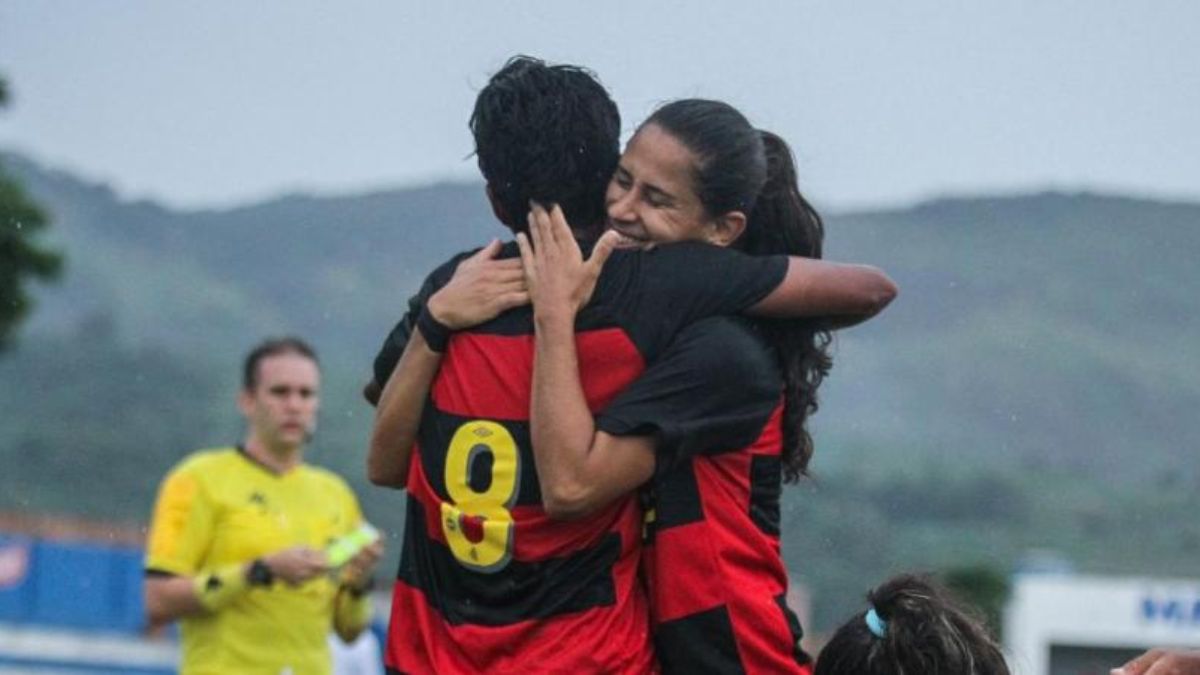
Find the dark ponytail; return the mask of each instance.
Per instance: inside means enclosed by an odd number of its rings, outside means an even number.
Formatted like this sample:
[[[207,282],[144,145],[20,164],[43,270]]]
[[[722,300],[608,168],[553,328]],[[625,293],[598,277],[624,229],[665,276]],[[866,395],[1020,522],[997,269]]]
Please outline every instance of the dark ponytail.
[[[793,482],[805,474],[814,451],[813,439],[806,426],[807,419],[819,409],[817,390],[833,365],[830,350],[832,335],[815,321],[807,319],[760,321],[761,328],[775,348],[784,380],[783,449],[782,461],[784,481]],[[735,246],[755,255],[780,253],[818,259],[822,257],[824,226],[819,214],[800,192],[792,153],[785,141],[774,133],[760,131],[767,164],[767,179],[758,196],[745,233]]]
[[[671,134],[696,155],[698,161],[693,175],[695,190],[708,215],[715,216],[738,210],[748,215],[746,230],[732,246],[755,255],[784,254],[814,258],[821,258],[824,230],[820,216],[799,191],[794,161],[787,143],[773,133],[756,130],[740,112],[723,102],[700,99],[680,99],[658,109],[642,126],[654,124]],[[757,322],[775,350],[784,379],[784,403],[782,465],[784,481],[793,482],[805,473],[815,447],[805,422],[818,408],[817,389],[833,364],[829,352],[831,334],[812,320],[766,320]]]
[[[979,617],[952,599],[944,589],[924,578],[912,575],[902,575],[889,580],[868,594],[871,610],[857,614],[838,629],[820,653],[813,675],[1009,675],[1009,670],[998,645]],[[880,621],[873,628],[866,615],[873,611]],[[874,628],[882,628],[882,635],[876,634]]]

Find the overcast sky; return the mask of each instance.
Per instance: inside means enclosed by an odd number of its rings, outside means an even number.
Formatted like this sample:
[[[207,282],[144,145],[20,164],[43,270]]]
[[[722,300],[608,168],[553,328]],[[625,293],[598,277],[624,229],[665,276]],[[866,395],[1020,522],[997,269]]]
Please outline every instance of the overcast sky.
[[[722,97],[740,108],[759,126],[779,132],[792,143],[800,161],[803,186],[818,204],[840,208],[903,204],[936,195],[1054,188],[1083,188],[1192,199],[1200,198],[1200,5],[1192,0],[1132,2],[1116,0],[961,2],[930,0],[831,2],[567,2],[496,0],[485,2],[225,2],[0,0],[0,71],[9,78],[13,104],[0,117],[0,147],[22,151],[45,163],[109,182],[127,197],[149,197],[184,207],[227,206],[288,192],[342,193],[476,176],[466,121],[476,92],[509,55],[523,53],[592,67],[610,89],[621,108],[627,133],[660,102],[684,96]]]

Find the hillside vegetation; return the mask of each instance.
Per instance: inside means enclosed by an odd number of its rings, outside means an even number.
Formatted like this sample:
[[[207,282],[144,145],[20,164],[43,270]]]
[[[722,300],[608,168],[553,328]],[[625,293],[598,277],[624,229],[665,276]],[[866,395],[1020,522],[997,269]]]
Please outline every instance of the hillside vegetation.
[[[1088,194],[1048,194],[940,200],[905,209],[828,216],[828,257],[879,264],[899,282],[902,296],[879,319],[838,336],[834,370],[813,423],[818,446],[812,479],[785,491],[785,550],[794,574],[814,590],[819,623],[827,623],[888,571],[980,561],[1007,570],[1029,549],[1056,549],[1085,571],[1194,575],[1200,540],[1193,504],[1200,482],[1195,460],[1200,422],[1200,315],[1195,308],[1200,286],[1200,206]],[[480,185],[445,185],[340,197],[291,196],[231,210],[179,212],[151,202],[122,202],[111,190],[8,154],[3,161],[54,217],[48,240],[66,253],[67,267],[59,284],[37,289],[35,314],[13,350],[0,359],[0,509],[60,512],[133,523],[145,521],[157,482],[168,467],[193,448],[238,441],[241,426],[233,404],[239,358],[250,343],[269,334],[296,332],[313,340],[325,365],[324,408],[313,460],[341,471],[359,488],[369,517],[391,532],[395,554],[403,500],[365,484],[361,467],[371,410],[357,397],[375,349],[426,272],[451,254],[506,234],[492,219]]]

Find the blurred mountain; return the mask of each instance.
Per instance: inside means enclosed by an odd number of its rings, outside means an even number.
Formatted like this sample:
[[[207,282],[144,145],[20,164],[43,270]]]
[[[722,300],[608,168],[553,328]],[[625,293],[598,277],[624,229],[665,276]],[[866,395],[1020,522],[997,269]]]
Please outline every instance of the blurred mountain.
[[[1045,193],[1001,197],[942,199],[903,209],[828,215],[827,257],[878,264],[898,281],[902,294],[882,317],[837,336],[834,372],[822,389],[822,408],[813,421],[817,443],[813,482],[786,494],[800,533],[785,541],[790,558],[842,558],[797,566],[798,575],[857,592],[890,568],[870,558],[891,550],[895,565],[966,558],[976,550],[1010,562],[1023,547],[1056,545],[1085,556],[1103,548],[1107,527],[1138,528],[1140,519],[1176,513],[1170,495],[1200,489],[1194,461],[1200,421],[1200,319],[1195,298],[1200,294],[1200,205],[1084,193]],[[508,233],[493,220],[480,184],[448,184],[337,197],[294,196],[222,211],[176,211],[148,201],[123,201],[108,188],[9,154],[0,158],[54,217],[48,237],[68,258],[61,282],[36,288],[37,305],[14,350],[0,361],[0,462],[0,509],[41,509],[137,522],[145,519],[161,473],[191,448],[237,441],[241,428],[232,404],[239,360],[250,343],[268,334],[297,333],[311,338],[323,358],[327,383],[316,460],[342,471],[361,489],[369,516],[394,531],[400,526],[399,499],[365,486],[360,466],[371,412],[357,397],[374,352],[425,274],[450,255]],[[1169,562],[1200,552],[1200,530],[1193,525],[1184,538],[1143,553],[1115,552],[1090,568],[1171,569]],[[1094,531],[1090,544],[1075,542],[1073,533]],[[874,532],[872,542],[856,542],[852,533]]]

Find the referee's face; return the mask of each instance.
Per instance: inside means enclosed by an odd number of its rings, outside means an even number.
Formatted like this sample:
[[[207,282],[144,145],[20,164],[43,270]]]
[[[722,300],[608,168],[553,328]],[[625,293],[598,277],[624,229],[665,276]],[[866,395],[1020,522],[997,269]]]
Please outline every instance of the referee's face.
[[[288,450],[303,446],[315,428],[316,416],[319,404],[319,373],[316,363],[307,357],[297,353],[282,353],[263,358],[260,362],[256,386],[252,391],[243,391],[239,399],[239,404],[249,423],[251,432],[261,443],[274,450]]]

